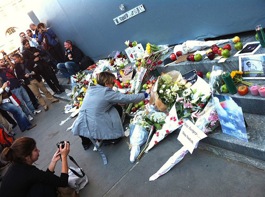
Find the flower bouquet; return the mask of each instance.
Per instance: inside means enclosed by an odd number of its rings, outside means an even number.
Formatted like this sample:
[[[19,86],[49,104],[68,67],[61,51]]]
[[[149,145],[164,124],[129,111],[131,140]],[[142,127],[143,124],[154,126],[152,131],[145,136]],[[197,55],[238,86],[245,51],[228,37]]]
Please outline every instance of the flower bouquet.
[[[178,94],[182,92],[187,86],[188,85],[186,81],[186,80],[183,79],[181,74],[177,71],[171,71],[171,72],[164,74],[161,75],[158,79],[155,85],[151,91],[150,103],[155,105],[159,111],[166,111],[172,107],[172,106],[175,102],[177,95]]]

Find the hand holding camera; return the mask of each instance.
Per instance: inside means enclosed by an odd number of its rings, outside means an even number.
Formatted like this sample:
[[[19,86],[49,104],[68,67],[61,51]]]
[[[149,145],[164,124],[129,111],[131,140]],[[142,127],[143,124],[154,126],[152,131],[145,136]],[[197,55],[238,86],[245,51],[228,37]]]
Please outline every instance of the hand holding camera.
[[[59,142],[56,144],[59,150],[60,156],[63,157],[67,157],[68,153],[69,155],[70,149],[70,142],[68,141],[63,141]]]

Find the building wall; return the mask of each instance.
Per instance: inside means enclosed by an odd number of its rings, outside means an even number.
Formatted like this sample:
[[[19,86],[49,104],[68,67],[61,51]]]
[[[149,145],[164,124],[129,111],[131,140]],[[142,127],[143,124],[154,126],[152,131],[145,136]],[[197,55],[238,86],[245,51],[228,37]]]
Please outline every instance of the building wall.
[[[78,0],[40,0],[34,4],[29,0],[32,5],[32,10],[41,22],[46,22],[57,34],[61,43],[66,39],[70,39],[88,55],[96,60],[107,56],[114,50],[123,50],[126,48],[124,44],[125,40],[135,40],[145,45],[148,41],[155,44],[176,44],[195,39],[200,40],[207,38],[213,38],[218,36],[254,30],[257,24],[261,24],[265,26],[265,0],[224,0],[220,1],[212,0],[188,0],[184,1],[180,0],[146,0],[142,1],[138,0]],[[119,8],[119,4],[124,4],[126,8],[125,12],[141,4],[145,7],[146,11],[116,26],[112,19],[124,13]]]

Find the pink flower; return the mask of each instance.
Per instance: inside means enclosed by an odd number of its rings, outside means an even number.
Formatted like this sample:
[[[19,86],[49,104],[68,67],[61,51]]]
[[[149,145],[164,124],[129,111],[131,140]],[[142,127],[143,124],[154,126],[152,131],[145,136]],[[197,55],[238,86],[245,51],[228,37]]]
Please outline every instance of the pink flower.
[[[147,61],[147,64],[151,64],[152,62],[149,58]]]
[[[193,106],[190,102],[186,102],[183,104],[184,108],[192,108]]]

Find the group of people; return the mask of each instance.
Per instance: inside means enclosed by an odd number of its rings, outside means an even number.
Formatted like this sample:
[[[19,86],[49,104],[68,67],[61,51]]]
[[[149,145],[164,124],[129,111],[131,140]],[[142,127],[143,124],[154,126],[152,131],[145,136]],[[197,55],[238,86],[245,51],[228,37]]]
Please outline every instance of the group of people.
[[[4,60],[0,60],[3,62],[7,61],[9,66],[1,66],[1,70],[3,77],[3,84],[0,90],[0,94],[3,98],[0,108],[11,113],[22,130],[33,128],[26,114],[33,115],[39,113],[27,93],[27,90],[32,91],[39,104],[43,106],[44,110],[48,110],[48,107],[43,98],[39,93],[39,89],[44,93],[47,98],[54,102],[58,101],[45,87],[42,80],[45,79],[48,85],[53,84],[56,88],[60,89],[60,85],[55,82],[49,74],[50,79],[45,78],[45,73],[54,71],[54,69],[45,70],[49,63],[41,56],[43,52],[31,44],[30,40],[34,42],[33,38],[37,40],[48,37],[40,34],[44,32],[49,32],[45,28],[43,29],[38,25],[31,39],[26,39],[22,40],[23,50],[23,57],[19,54],[13,54],[10,58],[14,61],[14,65],[6,55]],[[33,164],[38,160],[39,152],[34,139],[27,137],[22,137],[15,140],[10,147],[4,148],[1,155],[1,159],[10,163],[3,177],[2,184],[0,190],[0,195],[4,197],[9,196],[57,196],[57,187],[67,187],[68,173],[67,156],[70,150],[70,144],[65,141],[65,147],[60,146],[56,151],[47,170],[43,171],[36,168]],[[131,94],[125,94],[113,90],[116,78],[111,72],[102,72],[97,75],[97,85],[90,87],[85,96],[77,118],[74,123],[72,129],[74,135],[81,137],[83,148],[86,150],[95,142],[110,144],[117,144],[124,135],[124,131],[121,117],[120,104],[138,103],[149,95],[147,93]],[[82,69],[80,65],[84,63],[82,60],[84,55],[81,50],[74,46],[70,40],[64,42],[66,61],[57,63],[57,68],[68,78],[77,72]],[[28,110],[28,112],[24,112],[23,107],[16,106],[9,101],[5,102],[4,94],[8,93],[10,89],[12,93],[21,92],[27,96],[23,97],[17,96]],[[53,174],[58,159],[62,159],[61,173],[60,177]],[[7,104],[11,106],[10,109],[3,107]],[[19,87],[20,91],[13,91]],[[11,109],[16,108],[14,113]],[[36,36],[37,29],[39,31]],[[86,57],[84,61],[88,61]],[[79,65],[79,69],[75,68]],[[12,179],[15,175],[16,179]],[[35,42],[39,44],[39,41]]]

